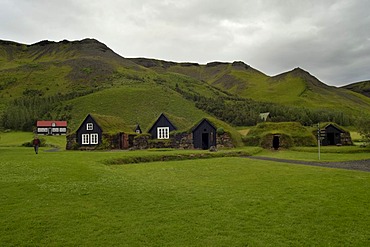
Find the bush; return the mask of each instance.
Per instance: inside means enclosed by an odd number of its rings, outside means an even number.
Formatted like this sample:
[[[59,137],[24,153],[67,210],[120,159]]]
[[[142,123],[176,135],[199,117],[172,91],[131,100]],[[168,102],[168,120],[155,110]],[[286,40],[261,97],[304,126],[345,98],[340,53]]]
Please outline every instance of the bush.
[[[369,116],[365,116],[365,117],[358,119],[357,124],[357,126],[360,136],[361,134],[362,140],[364,143],[365,141],[365,145],[370,145],[370,118]]]
[[[44,138],[39,138],[40,142],[40,147],[45,147],[47,146],[46,139]],[[24,147],[33,147],[33,140],[31,140],[31,141],[23,143],[21,146]]]
[[[223,135],[225,132],[224,128],[221,127],[216,130],[216,131],[218,135]]]

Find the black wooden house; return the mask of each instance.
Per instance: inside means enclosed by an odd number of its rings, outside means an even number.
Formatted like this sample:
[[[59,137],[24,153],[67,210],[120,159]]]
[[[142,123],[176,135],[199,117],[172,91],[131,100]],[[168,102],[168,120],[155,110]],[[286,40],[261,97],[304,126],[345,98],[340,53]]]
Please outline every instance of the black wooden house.
[[[102,148],[111,149],[127,149],[133,146],[134,137],[138,134],[133,132],[133,128],[127,125],[123,120],[118,117],[94,114],[88,114],[79,127],[76,131],[67,136],[67,149],[84,149],[82,148],[94,149],[99,146]]]
[[[150,133],[152,139],[170,139],[170,132],[177,129],[166,116],[162,113],[155,122],[149,130],[148,133]]]
[[[76,149],[87,149],[89,150],[98,148],[103,149],[141,149],[154,148],[209,149],[212,147],[233,147],[234,145],[229,134],[225,133],[221,134],[217,134],[215,125],[209,120],[205,118],[192,127],[185,125],[180,122],[175,123],[183,127],[179,131],[176,126],[171,122],[167,116],[162,113],[150,128],[147,134],[142,134],[141,129],[139,125],[133,126],[129,126],[119,117],[94,114],[87,115],[77,130],[71,133],[67,137],[67,150]]]
[[[81,146],[94,146],[99,145],[102,141],[102,129],[93,117],[89,114],[88,114],[76,132],[76,140],[80,147]]]
[[[194,148],[201,149],[208,149],[212,146],[216,147],[216,128],[211,122],[206,119],[204,119],[192,129],[193,142]]]
[[[326,125],[321,129],[322,146],[323,145],[325,146],[330,145],[351,145],[353,144],[349,132],[344,130],[338,126],[334,124],[331,123]]]

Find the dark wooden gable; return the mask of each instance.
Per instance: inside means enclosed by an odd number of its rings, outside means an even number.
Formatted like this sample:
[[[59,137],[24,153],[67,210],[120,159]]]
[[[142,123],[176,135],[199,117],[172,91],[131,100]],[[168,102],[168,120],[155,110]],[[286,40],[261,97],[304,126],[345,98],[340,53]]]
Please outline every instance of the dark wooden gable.
[[[134,129],[135,133],[140,134],[142,133],[142,131],[139,124],[137,124],[135,130]]]
[[[200,123],[195,126],[192,131],[194,148],[207,149],[208,149],[212,146],[216,146],[216,127],[210,122],[206,119],[203,119]]]
[[[162,127],[169,127],[169,130],[170,132],[177,129],[163,113],[162,113],[155,122],[149,130],[148,133],[150,133],[152,138],[155,139],[157,139],[158,138],[157,133],[157,128]]]
[[[322,139],[322,144],[325,145],[335,145],[342,144],[341,141],[341,135],[342,133],[346,133],[345,131],[337,127],[332,124],[328,124],[324,129],[325,129],[325,135],[323,141]]]
[[[83,135],[89,134],[88,135],[94,134],[98,134],[98,144],[100,144],[102,140],[102,134],[103,130],[102,129],[92,116],[89,113],[88,115],[84,120],[78,129],[76,133],[77,142],[80,146],[85,145],[98,145],[96,144],[83,144],[82,138],[82,134]],[[89,123],[89,128],[88,126]]]

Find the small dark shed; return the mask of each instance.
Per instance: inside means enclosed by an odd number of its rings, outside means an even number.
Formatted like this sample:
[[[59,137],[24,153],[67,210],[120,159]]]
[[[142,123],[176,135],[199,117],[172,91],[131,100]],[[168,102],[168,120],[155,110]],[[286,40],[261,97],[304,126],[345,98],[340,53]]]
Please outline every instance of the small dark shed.
[[[193,141],[194,148],[203,149],[208,149],[212,146],[216,146],[216,127],[209,121],[206,119],[204,119],[192,129]]]
[[[163,113],[162,113],[155,122],[149,130],[148,133],[150,133],[153,140],[154,139],[169,139],[170,137],[170,132],[177,129]]]
[[[102,129],[95,120],[89,113],[76,132],[77,143],[81,146],[92,146],[99,145],[102,141]]]
[[[327,145],[352,145],[352,141],[349,132],[344,130],[338,126],[333,124],[327,124],[321,131],[322,145],[326,146]]]

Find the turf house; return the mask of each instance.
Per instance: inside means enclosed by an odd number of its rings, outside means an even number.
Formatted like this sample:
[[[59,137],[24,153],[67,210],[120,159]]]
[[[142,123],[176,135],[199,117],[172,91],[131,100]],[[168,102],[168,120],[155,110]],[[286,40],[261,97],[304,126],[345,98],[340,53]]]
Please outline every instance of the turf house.
[[[142,131],[139,124],[137,124],[135,129],[135,133],[140,134],[142,133]]]
[[[250,130],[243,140],[246,145],[256,146],[260,146],[267,149],[273,149],[277,150],[281,148],[289,148],[295,146],[313,146],[317,145],[317,141],[314,134],[310,130],[310,129],[303,126],[297,122],[281,122],[277,123],[273,122],[263,122],[252,128]]]
[[[221,132],[219,136],[216,132],[216,127],[210,120],[205,118],[194,125],[179,129],[176,128],[176,122],[170,120],[163,112],[150,128],[148,132],[150,136],[150,140],[147,135],[139,143],[138,148],[169,148],[192,149],[208,149],[212,147],[234,147],[233,141],[229,134],[225,132]],[[137,140],[141,137],[136,137],[135,140]]]
[[[148,132],[149,132],[153,140],[154,139],[169,139],[170,137],[170,132],[177,129],[166,116],[162,113],[155,122],[149,130]]]
[[[322,139],[321,141],[322,145],[326,146],[331,145],[351,145],[353,144],[351,138],[350,133],[341,127],[336,124],[332,123],[325,123],[327,124],[322,124],[320,127],[320,135]]]
[[[133,146],[133,139],[136,135],[132,129],[128,126],[121,119],[117,117],[94,114],[88,114],[82,122],[79,127],[76,131],[67,136],[67,149],[93,149],[97,148],[108,149],[127,149]]]
[[[216,125],[208,119],[203,119],[194,125],[184,127],[179,130],[175,127],[177,122],[180,125],[181,119],[176,119],[173,123],[166,115],[162,113],[147,131],[142,131],[139,125],[133,126],[129,126],[121,119],[117,117],[94,114],[87,115],[76,131],[67,136],[67,149],[97,149],[130,149],[167,148],[192,149],[209,149],[212,147],[234,147],[233,139],[229,133],[224,131],[217,133]]]
[[[200,123],[195,126],[192,131],[192,136],[194,148],[201,149],[208,149],[213,146],[216,147],[216,128],[209,120],[205,119],[203,119]]]

